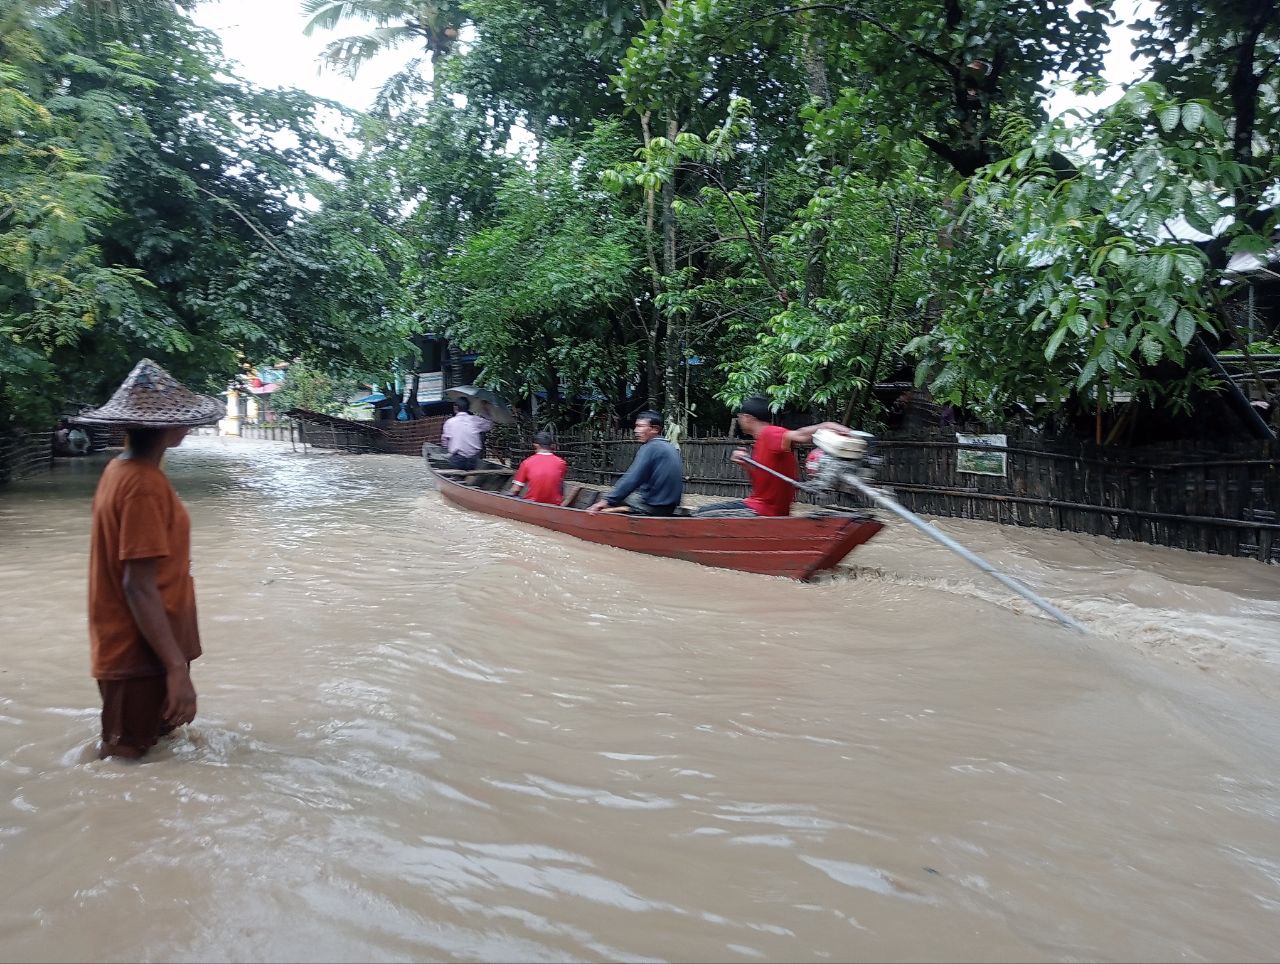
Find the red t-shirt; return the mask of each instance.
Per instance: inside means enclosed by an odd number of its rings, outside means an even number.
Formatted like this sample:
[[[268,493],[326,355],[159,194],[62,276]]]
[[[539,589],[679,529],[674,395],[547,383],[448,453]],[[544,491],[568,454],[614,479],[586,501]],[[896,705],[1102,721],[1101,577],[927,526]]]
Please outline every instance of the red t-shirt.
[[[752,489],[752,496],[745,501],[748,507],[759,516],[788,516],[796,489],[786,482],[756,468],[748,466]],[[769,425],[762,429],[756,439],[752,453],[754,460],[792,479],[798,478],[798,464],[794,452],[784,447],[787,430],[779,426]]]
[[[559,505],[563,498],[563,482],[567,473],[567,463],[561,458],[551,453],[538,452],[524,460],[519,467],[512,481],[523,483],[525,487],[519,493],[522,497],[531,501]]]

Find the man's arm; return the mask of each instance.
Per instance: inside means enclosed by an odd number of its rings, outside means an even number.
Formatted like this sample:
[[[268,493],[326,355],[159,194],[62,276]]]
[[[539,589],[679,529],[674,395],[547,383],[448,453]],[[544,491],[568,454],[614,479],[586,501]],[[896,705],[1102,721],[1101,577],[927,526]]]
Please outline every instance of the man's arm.
[[[649,475],[650,444],[641,445],[639,452],[628,470],[605,496],[590,507],[589,511],[600,511],[607,506],[614,507],[620,505],[638,488],[642,485]]]
[[[782,440],[784,450],[792,450],[794,446],[810,444],[815,433],[822,429],[827,429],[845,436],[853,436],[853,431],[840,423],[830,422],[824,422],[797,429],[787,431]]]
[[[124,564],[123,587],[126,601],[143,636],[166,670],[166,698],[162,713],[165,721],[175,726],[191,722],[196,714],[197,698],[190,676],[188,662],[181,650],[173,633],[157,583],[157,558],[126,560]]]
[[[650,474],[651,449],[647,444],[641,446],[634,461],[625,474],[617,481],[612,489],[605,497],[605,501],[611,506],[621,505],[631,494],[643,484]]]
[[[528,460],[522,462],[512,480],[508,494],[513,495],[518,495],[522,489],[526,487],[528,472]]]

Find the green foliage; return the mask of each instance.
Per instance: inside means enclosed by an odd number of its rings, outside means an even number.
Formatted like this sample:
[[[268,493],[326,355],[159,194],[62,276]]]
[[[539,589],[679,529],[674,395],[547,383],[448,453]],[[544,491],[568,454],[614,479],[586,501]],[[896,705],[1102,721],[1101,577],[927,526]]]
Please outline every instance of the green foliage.
[[[514,168],[501,187],[495,223],[473,235],[449,265],[446,276],[460,299],[457,319],[448,331],[465,349],[480,354],[488,384],[519,397],[530,386],[544,387],[553,400],[561,388],[589,399],[608,399],[616,390],[616,378],[636,365],[634,312],[625,307],[642,289],[643,256],[639,215],[598,186],[600,172],[624,158],[631,143],[616,125],[605,125],[581,140],[552,141],[534,170]]]
[[[293,357],[299,353],[356,367],[403,351],[406,320],[397,304],[398,270],[393,247],[363,248],[330,215],[299,216],[290,199],[305,192],[318,172],[339,170],[341,157],[317,128],[317,103],[296,92],[257,92],[228,77],[216,43],[171,2],[158,17],[152,1],[88,6],[14,1],[0,20],[0,139],[0,420],[44,421],[66,395],[98,402],[142,354],[158,358],[178,376],[207,389],[218,389],[239,367],[241,357]],[[134,28],[145,14],[149,26],[140,40]]]
[[[304,362],[294,362],[289,368],[285,379],[281,386],[271,397],[273,410],[282,413],[295,407],[331,415],[342,415],[346,408],[346,401],[358,387],[354,379],[336,374],[328,370],[314,368]]]
[[[627,48],[630,36],[641,23],[640,4],[616,2],[587,3],[558,0],[468,0],[466,10],[476,36],[457,66],[455,86],[473,103],[491,112],[505,130],[518,121],[541,139],[585,133],[593,123],[621,114],[623,106],[621,95],[610,80]]]
[[[367,33],[345,36],[332,41],[325,47],[324,58],[332,66],[353,77],[363,65],[383,51],[409,44],[421,46],[435,69],[440,68],[439,60],[447,56],[456,44],[463,21],[462,4],[448,0],[302,0],[302,11],[310,17],[305,32],[332,31],[348,20],[373,24],[373,29]],[[393,78],[392,85],[404,83],[405,78]]]
[[[869,123],[897,141],[920,140],[951,168],[966,176],[994,158],[995,117],[1004,104],[1037,104],[1048,94],[1047,76],[1095,77],[1101,69],[1113,0],[1093,0],[1083,5],[1026,0],[918,0],[910,3],[888,0],[806,5],[759,0],[677,0],[665,5],[662,17],[645,23],[624,60],[619,81],[631,104],[663,113],[678,112],[715,89],[749,92],[762,116],[770,113],[765,106],[784,94],[789,66],[793,85],[799,81],[804,45],[816,43],[829,52],[827,70],[839,86],[861,89]],[[751,67],[766,63],[773,67],[765,78],[753,77]]]
[[[780,407],[821,410],[868,425],[878,417],[869,392],[876,379],[897,367],[902,346],[919,330],[917,320],[932,291],[931,269],[937,260],[938,198],[911,168],[890,182],[877,183],[859,174],[841,174],[815,192],[814,198],[797,215],[786,233],[775,238],[775,250],[794,294],[786,309],[772,316],[760,330],[742,332],[752,336],[723,367],[727,375],[724,398],[733,402],[749,394],[767,392]],[[805,277],[816,259],[823,263],[824,294],[805,298]]]
[[[351,74],[378,51],[405,43],[421,54],[356,124],[360,150],[350,157],[319,133],[318,104],[297,92],[258,92],[231,78],[214,39],[189,23],[189,3],[166,0],[0,0],[0,420],[71,394],[96,399],[145,351],[193,382],[217,387],[250,359],[299,359],[292,376],[323,394],[326,379],[380,381],[416,366],[409,338],[441,333],[482,360],[485,381],[512,396],[545,395],[558,419],[659,404],[674,423],[715,420],[718,405],[763,390],[779,405],[873,424],[882,419],[874,383],[902,378],[909,357],[936,396],[997,417],[1108,402],[1122,391],[1181,408],[1209,381],[1191,362],[1193,341],[1230,342],[1231,255],[1270,251],[1280,118],[1273,70],[1280,48],[1274,0],[1155,0],[1138,23],[1138,50],[1158,56],[1147,79],[1106,112],[1045,122],[1049,78],[1095,84],[1113,15],[1111,0],[876,0],[796,5],[748,0],[304,0],[312,31],[365,23],[370,32],[330,43],[328,64]]]
[[[1215,290],[1224,282],[1200,248],[1173,230],[1182,220],[1204,234],[1219,231],[1232,251],[1266,248],[1265,240],[1242,221],[1221,224],[1249,171],[1234,160],[1223,120],[1206,101],[1177,102],[1155,83],[1136,84],[1115,106],[1089,118],[1063,118],[1045,127],[1030,144],[969,182],[964,242],[995,253],[977,288],[960,291],[937,328],[911,346],[925,357],[918,374],[940,396],[958,400],[964,396],[995,411],[1013,402],[1057,408],[1073,394],[1108,397],[1110,391],[1137,391],[1147,383],[1147,369],[1165,360],[1185,371],[1187,347],[1198,331],[1214,332],[1218,315]],[[1068,177],[1046,167],[1055,153],[1074,157],[1076,168]]]

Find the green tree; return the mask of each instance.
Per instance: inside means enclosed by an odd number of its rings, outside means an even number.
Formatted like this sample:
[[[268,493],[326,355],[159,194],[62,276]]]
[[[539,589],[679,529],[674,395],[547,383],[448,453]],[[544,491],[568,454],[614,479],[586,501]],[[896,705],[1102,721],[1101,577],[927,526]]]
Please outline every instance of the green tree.
[[[143,44],[124,31],[114,36],[86,30],[81,9],[60,4],[14,3],[0,22],[6,64],[0,70],[0,196],[0,390],[5,418],[41,419],[66,394],[97,400],[143,353],[158,358],[179,376],[213,389],[238,371],[242,358],[309,356],[354,367],[404,349],[403,320],[392,292],[399,286],[397,252],[390,246],[364,250],[320,218],[300,217],[290,199],[308,191],[321,171],[339,171],[343,162],[334,145],[317,131],[315,101],[295,92],[259,92],[229,78],[214,38],[195,27],[176,5],[170,17],[153,21]],[[368,284],[355,295],[341,282],[353,276]]]
[[[631,141],[616,124],[604,126],[583,139],[551,141],[534,169],[514,168],[501,188],[496,222],[472,236],[446,269],[451,291],[459,294],[459,314],[448,333],[466,349],[479,353],[488,384],[515,396],[542,387],[554,416],[562,413],[561,388],[587,400],[589,409],[624,407],[628,387],[640,387],[631,380],[648,334],[636,300],[644,290],[641,224],[637,213],[598,185],[599,173],[626,158]]]
[[[933,272],[938,262],[939,196],[910,166],[889,181],[879,182],[860,174],[840,172],[819,189],[773,246],[792,295],[785,309],[772,315],[764,325],[748,324],[745,342],[726,363],[725,400],[736,401],[749,394],[768,393],[779,407],[820,410],[851,424],[873,425],[881,416],[872,392],[877,380],[898,366],[904,345],[921,330],[917,321],[933,290]],[[805,297],[813,257],[823,259],[823,292]],[[821,231],[821,243],[815,247],[811,239]]]
[[[328,368],[313,368],[304,361],[297,361],[289,366],[285,379],[281,386],[272,396],[273,410],[281,413],[297,408],[332,415],[340,415],[346,410],[346,400],[358,387],[355,379],[343,376]]]
[[[374,25],[368,33],[350,35],[331,41],[323,54],[327,63],[353,77],[365,63],[382,52],[410,44],[422,47],[424,57],[415,59],[398,77],[389,82],[388,89],[406,88],[424,61],[432,70],[431,90],[433,99],[438,99],[439,91],[438,82],[441,63],[455,47],[464,18],[463,5],[452,0],[303,0],[303,12],[311,17],[304,31],[309,35],[316,31],[330,31],[349,21]]]
[[[1280,67],[1280,8],[1274,0],[1161,0],[1154,5],[1150,15],[1138,21],[1137,54],[1151,57],[1151,77],[1178,100],[1207,102],[1221,116],[1230,136],[1230,157],[1239,168],[1240,180],[1223,199],[1224,214],[1249,227],[1265,242],[1267,220],[1273,217],[1271,191],[1280,174],[1280,99],[1276,94],[1277,72]],[[1207,245],[1206,253],[1213,268],[1225,267],[1229,247],[1241,243],[1229,232]]]
[[[474,104],[492,112],[504,128],[521,122],[541,143],[555,137],[585,133],[593,122],[620,117],[625,107],[621,93],[612,82],[633,32],[641,27],[645,3],[614,1],[585,3],[580,0],[469,0],[466,8],[475,37],[458,59],[456,87]]]
[[[1188,352],[1199,332],[1216,332],[1221,324],[1220,295],[1225,280],[1198,246],[1174,231],[1181,218],[1205,233],[1213,231],[1253,172],[1235,160],[1230,134],[1217,112],[1204,101],[1178,102],[1156,83],[1135,85],[1116,105],[1088,118],[1061,119],[1047,126],[1012,157],[991,166],[971,183],[965,242],[995,253],[978,284],[953,300],[939,326],[912,346],[926,357],[918,372],[938,394],[958,401],[962,397],[994,414],[1016,402],[1033,411],[1052,411],[1079,395],[1106,409],[1115,392],[1128,392],[1186,409],[1193,391],[1208,384],[1202,369],[1192,363]],[[1237,220],[1223,230],[1226,252],[1258,250],[1267,240]],[[1073,158],[1075,174],[1045,170],[1056,153]],[[1172,363],[1180,377],[1153,379],[1151,368],[1164,360]]]
[[[843,86],[867,93],[862,109],[877,136],[918,140],[955,171],[966,177],[999,157],[1000,110],[1012,104],[1032,109],[1049,94],[1048,77],[1097,77],[1106,48],[1112,0],[1090,0],[1080,6],[1036,0],[887,0],[792,4],[761,0],[673,0],[632,44],[619,79],[632,103],[651,103],[683,94],[725,88],[727,52],[757,57],[771,49],[783,50],[787,62],[808,68],[808,91],[824,101],[823,90]],[[779,90],[776,82],[763,86],[762,93]]]

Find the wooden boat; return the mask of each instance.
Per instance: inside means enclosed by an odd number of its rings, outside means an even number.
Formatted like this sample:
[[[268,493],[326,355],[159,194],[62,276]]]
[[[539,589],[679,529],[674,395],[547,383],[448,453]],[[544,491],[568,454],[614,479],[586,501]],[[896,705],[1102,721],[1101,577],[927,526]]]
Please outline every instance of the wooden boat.
[[[703,519],[687,516],[659,518],[584,511],[601,496],[595,488],[566,482],[566,498],[560,506],[532,502],[504,494],[513,470],[489,465],[472,472],[446,469],[428,459],[428,469],[444,500],[462,508],[523,522],[571,535],[584,540],[653,555],[675,558],[710,566],[805,580],[834,567],[853,550],[882,530],[880,521],[846,512],[830,512],[808,516]]]

